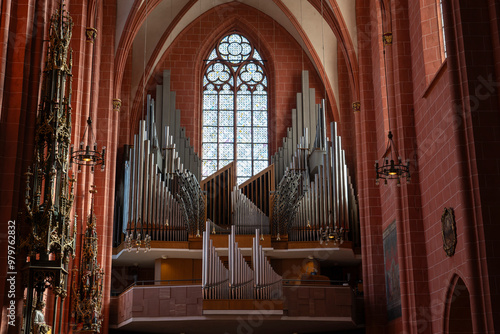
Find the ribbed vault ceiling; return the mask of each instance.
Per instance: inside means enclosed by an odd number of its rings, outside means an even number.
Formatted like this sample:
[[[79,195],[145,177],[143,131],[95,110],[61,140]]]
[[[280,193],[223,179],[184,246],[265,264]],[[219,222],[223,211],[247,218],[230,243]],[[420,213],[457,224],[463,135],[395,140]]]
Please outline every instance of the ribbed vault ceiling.
[[[338,101],[337,44],[342,43],[341,47],[353,50],[350,55],[346,52],[347,58],[355,58],[357,49],[355,11],[355,0],[238,0],[238,2],[251,6],[272,18],[293,36],[309,57],[319,73],[326,82],[326,87],[332,92],[336,101]],[[134,97],[142,79],[148,80],[149,71],[145,79],[143,76],[145,68],[154,68],[170,45],[181,32],[205,12],[234,0],[121,0],[117,2],[116,47],[117,52],[127,53],[121,56],[122,62],[131,51],[133,60],[131,93]],[[221,21],[227,13],[227,5],[224,10],[220,10]],[[350,64],[357,64],[357,59],[350,59]],[[335,31],[331,26],[341,27]],[[349,75],[357,73],[357,69]],[[328,21],[328,17],[333,18]]]

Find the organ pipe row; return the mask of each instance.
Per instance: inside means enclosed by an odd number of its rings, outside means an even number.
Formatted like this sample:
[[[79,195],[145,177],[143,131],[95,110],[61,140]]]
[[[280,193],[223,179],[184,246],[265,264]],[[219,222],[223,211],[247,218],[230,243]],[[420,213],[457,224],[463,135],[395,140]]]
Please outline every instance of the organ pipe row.
[[[228,237],[228,250],[229,284],[229,299],[251,299],[254,294],[254,272],[246,262],[235,240],[236,230],[234,224],[231,228],[231,233]]]
[[[304,149],[312,151],[316,136],[310,130],[314,128],[318,129],[318,122],[319,116],[322,112],[320,106],[315,104],[315,89],[309,87],[309,76],[308,71],[302,71],[302,92],[296,94],[297,108],[292,110],[292,127],[287,129],[287,135],[283,140],[283,146],[279,148],[275,155],[271,157],[271,163],[275,165],[276,182],[279,182],[283,177],[286,171],[292,161],[292,157],[297,147],[300,143],[301,138],[304,137]]]
[[[229,279],[229,270],[224,265],[220,259],[213,245],[213,242],[210,238],[210,222],[207,220],[205,230],[203,233],[202,260],[202,283],[203,299],[228,299],[229,293],[229,287],[228,283]]]
[[[253,234],[256,229],[261,229],[263,234],[269,234],[269,218],[249,199],[243,194],[242,190],[235,186],[231,194],[232,204],[231,211],[233,214],[233,226],[237,234]]]
[[[203,229],[205,218],[205,200],[198,182],[194,174],[189,171],[181,172],[177,170],[172,188],[183,214],[184,221],[188,228],[190,234],[200,238],[200,233]]]
[[[266,258],[263,250],[259,243],[259,238],[260,234],[258,229],[255,230],[255,235],[252,246],[252,260],[253,270],[249,265],[242,254],[235,239],[236,233],[236,226],[231,226],[231,233],[228,237],[228,270],[224,265],[218,256],[209,235],[210,227],[210,223],[208,220],[206,224],[206,229],[203,233],[202,270],[202,286],[204,299],[280,299],[282,295],[282,277],[275,272]]]
[[[310,183],[309,191],[304,195],[299,203],[297,214],[289,232],[289,241],[320,241],[325,240],[342,241],[346,239],[346,235],[353,227],[357,233],[358,212],[357,202],[345,158],[345,152],[342,148],[341,142],[336,123],[331,123],[331,134],[332,140],[327,143],[326,151],[320,155],[321,161],[318,167],[318,171]]]
[[[142,240],[147,243],[151,240],[168,241],[186,241],[188,237],[188,226],[193,222],[189,219],[191,212],[186,215],[186,202],[179,204],[179,200],[186,199],[178,194],[186,189],[175,189],[176,193],[172,191],[174,180],[184,174],[184,164],[181,158],[183,154],[176,148],[175,135],[170,135],[170,126],[163,127],[163,135],[159,136],[157,123],[159,119],[155,114],[155,102],[148,94],[145,120],[139,121],[139,131],[134,137],[134,145],[126,147],[128,155],[125,162],[122,201],[119,206],[122,207],[122,230],[126,235],[125,240],[129,249],[141,246]],[[162,114],[169,114],[164,109]],[[161,124],[166,124],[160,117]],[[192,178],[192,173],[185,177]],[[161,150],[163,144],[165,149]]]
[[[254,296],[255,299],[281,299],[282,295],[282,277],[275,272],[269,262],[266,258],[262,247],[259,243],[260,238],[259,237],[260,233],[257,228],[255,231],[255,237],[253,238],[252,255],[252,261],[254,270],[255,280],[254,278],[255,283]]]
[[[327,241],[333,239],[337,241],[342,241],[349,237],[359,238],[358,227],[358,211],[356,198],[347,166],[345,152],[342,148],[341,142],[336,123],[331,123],[331,142],[326,136],[325,103],[315,105],[311,102],[313,90],[308,89],[307,71],[303,71],[302,88],[302,93],[297,94],[297,108],[292,111],[292,128],[289,128],[283,145],[273,157],[279,182],[274,200],[273,221],[273,234],[278,241],[286,234],[289,241]],[[313,125],[316,120],[314,141],[311,145],[312,135],[309,131],[309,127]]]
[[[176,109],[176,93],[170,90],[170,70],[163,70],[163,84],[156,86],[156,98],[154,102],[156,113],[152,114],[151,118],[155,125],[153,128],[158,135],[156,139],[157,146],[167,150],[166,155],[172,152],[172,148],[174,148],[180,163],[183,167],[169,165],[169,162],[175,161],[174,159],[165,157],[166,161],[162,169],[163,173],[173,173],[176,169],[183,170],[189,170],[199,181],[201,174],[201,160],[195,152],[193,147],[190,144],[190,140],[186,135],[185,127],[181,127],[180,118],[180,110]]]
[[[121,191],[117,191],[117,202],[119,226],[118,230],[126,234],[126,239],[131,247],[134,241],[136,247],[144,240],[177,241],[185,241],[188,237],[188,225],[193,222],[186,218],[186,207],[198,205],[191,203],[180,205],[179,200],[188,200],[183,197],[178,197],[178,189],[172,189],[174,180],[178,172],[190,171],[198,180],[201,172],[201,159],[198,158],[185,135],[185,129],[180,126],[180,111],[175,109],[175,92],[170,92],[170,71],[166,70],[163,74],[163,84],[156,87],[156,101],[148,94],[145,119],[139,122],[139,131],[134,137],[133,146],[125,146],[126,159],[123,173],[124,177],[123,183],[119,185]],[[115,235],[117,242],[121,241],[121,235]]]

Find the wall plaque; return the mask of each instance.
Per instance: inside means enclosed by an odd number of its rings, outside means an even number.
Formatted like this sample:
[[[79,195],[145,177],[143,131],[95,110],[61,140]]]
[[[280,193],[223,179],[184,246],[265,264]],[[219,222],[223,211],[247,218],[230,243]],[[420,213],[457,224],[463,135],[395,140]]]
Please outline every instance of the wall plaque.
[[[445,208],[441,218],[442,225],[443,247],[446,254],[450,257],[454,255],[457,241],[455,220],[453,208]]]

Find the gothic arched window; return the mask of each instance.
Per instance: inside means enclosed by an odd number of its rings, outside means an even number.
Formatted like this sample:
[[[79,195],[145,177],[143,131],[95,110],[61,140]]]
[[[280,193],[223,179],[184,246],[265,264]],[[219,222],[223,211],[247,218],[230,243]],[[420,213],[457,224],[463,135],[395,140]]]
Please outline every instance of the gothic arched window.
[[[247,38],[237,33],[232,33],[222,38],[211,52],[206,64],[203,80],[202,108],[203,112],[202,129],[202,179],[206,177],[235,160],[236,164],[237,184],[242,183],[268,166],[268,84],[265,72],[263,59]]]

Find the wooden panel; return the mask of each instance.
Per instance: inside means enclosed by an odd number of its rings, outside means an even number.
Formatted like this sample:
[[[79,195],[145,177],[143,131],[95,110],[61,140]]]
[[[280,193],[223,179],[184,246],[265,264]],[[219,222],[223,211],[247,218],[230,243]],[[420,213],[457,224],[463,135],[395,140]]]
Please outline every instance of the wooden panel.
[[[270,203],[270,192],[273,192],[275,189],[275,170],[274,165],[270,165],[265,169],[258,174],[252,177],[244,183],[239,186],[245,196],[251,200],[261,211],[269,217],[271,216],[271,211],[272,207]]]
[[[234,162],[232,162],[200,182],[200,187],[206,193],[207,213],[207,218],[219,226],[228,228],[232,224],[231,202],[231,191],[235,184],[235,166]]]

